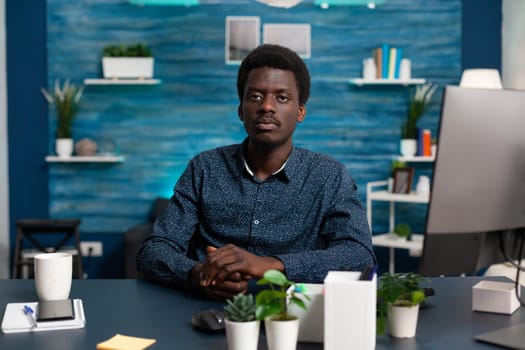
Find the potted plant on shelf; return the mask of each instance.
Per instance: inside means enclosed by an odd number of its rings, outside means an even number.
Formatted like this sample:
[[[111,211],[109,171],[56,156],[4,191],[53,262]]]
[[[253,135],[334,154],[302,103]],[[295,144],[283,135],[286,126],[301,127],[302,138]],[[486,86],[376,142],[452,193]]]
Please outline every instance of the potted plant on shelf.
[[[252,294],[241,294],[234,295],[233,299],[228,299],[227,304],[224,308],[226,316],[225,321],[228,350],[256,350],[258,345],[259,330],[260,326],[260,321],[256,319],[256,305]]]
[[[104,78],[114,79],[125,78],[131,78],[144,79],[153,77],[154,59],[150,48],[141,42],[136,44],[127,46],[123,45],[109,45],[103,48],[103,55],[102,60],[103,74]]]
[[[56,153],[60,157],[68,157],[72,155],[73,151],[72,125],[76,114],[78,110],[83,91],[83,86],[78,87],[70,82],[67,78],[62,86],[60,85],[59,78],[55,80],[54,90],[50,93],[46,89],[41,88],[42,93],[48,102],[50,104],[54,105],[57,116],[57,128],[55,146]]]
[[[424,290],[420,284],[428,282],[428,280],[420,275],[415,273],[384,273],[379,280],[377,314],[378,312],[377,327],[377,333],[383,335],[386,330],[386,319],[388,319],[389,332],[392,337],[403,338],[410,338],[415,336],[416,332],[419,306],[426,298]]]
[[[404,156],[414,156],[417,151],[417,139],[418,135],[417,124],[424,113],[430,104],[431,98],[438,86],[434,84],[417,85],[415,88],[410,89],[407,114],[406,118],[402,125],[401,134],[400,153]]]
[[[264,319],[268,346],[268,350],[294,350],[296,347],[298,334],[299,322],[298,317],[289,313],[290,309],[294,305],[306,310],[306,306],[304,300],[309,300],[308,296],[304,294],[304,287],[288,280],[284,274],[277,270],[269,270],[264,273],[263,278],[256,283],[262,285],[269,285],[270,289],[261,290],[256,297],[256,317],[259,321]]]

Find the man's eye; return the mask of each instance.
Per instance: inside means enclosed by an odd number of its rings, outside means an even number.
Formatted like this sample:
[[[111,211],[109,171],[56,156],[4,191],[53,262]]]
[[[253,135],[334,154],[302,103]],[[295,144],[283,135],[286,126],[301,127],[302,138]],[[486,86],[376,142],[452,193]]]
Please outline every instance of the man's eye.
[[[256,94],[252,94],[254,95],[250,95],[249,98],[248,96],[249,100],[254,101],[258,101],[263,98],[261,97],[263,96]]]
[[[280,102],[285,102],[289,101],[289,98],[287,96],[281,95],[277,97],[277,100]]]

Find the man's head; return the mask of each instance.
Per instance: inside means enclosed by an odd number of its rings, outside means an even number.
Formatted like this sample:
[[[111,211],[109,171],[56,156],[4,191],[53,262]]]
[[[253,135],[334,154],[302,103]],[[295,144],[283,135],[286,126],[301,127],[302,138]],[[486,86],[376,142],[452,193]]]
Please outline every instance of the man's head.
[[[289,71],[293,72],[299,94],[299,103],[304,106],[308,99],[310,91],[310,77],[309,72],[304,62],[296,53],[289,49],[278,45],[264,44],[251,51],[247,57],[243,60],[238,72],[237,83],[237,88],[239,99],[242,104],[245,87],[250,71],[257,68],[266,67]]]

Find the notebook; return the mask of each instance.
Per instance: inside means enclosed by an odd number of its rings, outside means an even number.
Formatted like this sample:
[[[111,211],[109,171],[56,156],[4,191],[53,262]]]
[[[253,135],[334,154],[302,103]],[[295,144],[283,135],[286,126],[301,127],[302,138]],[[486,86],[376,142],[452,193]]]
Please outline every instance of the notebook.
[[[73,303],[75,318],[72,320],[48,321],[40,322],[36,322],[33,315],[27,315],[24,312],[24,307],[28,306],[34,310],[37,310],[38,304],[37,302],[18,303],[8,303],[5,310],[1,326],[2,333],[12,333],[35,332],[84,328],[86,321],[82,301],[81,299],[74,299]]]
[[[525,323],[519,324],[496,330],[484,333],[474,336],[475,340],[512,349],[525,350]]]

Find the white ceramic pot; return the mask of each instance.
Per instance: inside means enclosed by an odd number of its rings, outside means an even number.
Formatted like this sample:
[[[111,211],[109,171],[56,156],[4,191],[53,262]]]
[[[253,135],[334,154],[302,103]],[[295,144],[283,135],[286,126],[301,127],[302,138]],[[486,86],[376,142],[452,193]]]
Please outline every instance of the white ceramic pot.
[[[410,338],[414,337],[416,333],[417,323],[418,317],[419,305],[409,307],[388,305],[388,321],[390,333],[391,337],[402,338]]]
[[[66,158],[70,157],[73,153],[73,139],[69,139],[59,138],[55,140],[55,150],[57,154],[60,158]]]
[[[427,176],[423,176],[423,175],[419,177],[416,187],[416,192],[421,195],[427,195],[427,197],[430,193],[430,178]]]
[[[266,338],[268,347],[268,350],[295,350],[297,345],[298,332],[299,328],[299,320],[298,318],[291,320],[279,321],[281,320],[272,320],[271,318],[267,318],[265,321]]]
[[[102,57],[103,74],[104,78],[109,78],[113,79],[122,78],[153,78],[154,58],[150,57]]]
[[[259,334],[260,325],[260,321],[242,322],[236,322],[225,319],[226,336],[227,340],[228,350],[257,350]]]
[[[401,139],[400,142],[400,153],[402,156],[409,157],[415,156],[417,152],[417,140],[415,139]]]

